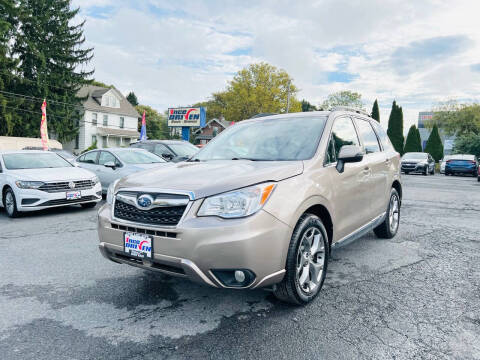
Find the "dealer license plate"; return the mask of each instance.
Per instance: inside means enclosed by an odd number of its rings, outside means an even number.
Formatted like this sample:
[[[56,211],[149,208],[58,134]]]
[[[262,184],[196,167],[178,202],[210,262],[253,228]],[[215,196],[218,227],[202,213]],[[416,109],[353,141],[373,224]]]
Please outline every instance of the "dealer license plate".
[[[81,191],[69,191],[67,192],[66,193],[66,199],[68,200],[72,200],[81,199]]]
[[[153,237],[143,234],[128,232],[124,233],[124,251],[128,254],[132,256],[143,258],[152,258]]]

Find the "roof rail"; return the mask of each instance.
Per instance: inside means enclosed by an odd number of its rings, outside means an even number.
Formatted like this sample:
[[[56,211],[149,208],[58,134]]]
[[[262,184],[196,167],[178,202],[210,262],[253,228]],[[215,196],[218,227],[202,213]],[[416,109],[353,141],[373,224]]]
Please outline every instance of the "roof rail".
[[[354,112],[365,115],[370,117],[371,115],[364,110],[359,108],[347,106],[336,106],[332,108],[331,111],[349,111]]]

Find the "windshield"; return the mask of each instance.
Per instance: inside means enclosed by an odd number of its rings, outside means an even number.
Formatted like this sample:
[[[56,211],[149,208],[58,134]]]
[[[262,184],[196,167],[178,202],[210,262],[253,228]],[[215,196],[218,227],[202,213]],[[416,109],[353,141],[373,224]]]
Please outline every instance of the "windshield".
[[[178,143],[174,144],[168,144],[168,145],[173,151],[176,155],[176,156],[183,157],[190,157],[197,153],[199,149],[193,145],[189,143],[183,143],[179,144]]]
[[[64,158],[66,158],[64,159],[70,158],[70,159],[75,157],[72,153],[68,152],[69,151],[53,149],[52,151]]]
[[[5,167],[10,170],[25,169],[54,168],[70,167],[74,166],[68,162],[58,155],[53,153],[14,153],[3,155],[3,159],[5,164]]]
[[[316,150],[327,118],[323,116],[313,117],[303,117],[278,118],[235,124],[222,133],[198,153],[192,160],[198,160],[202,161],[228,159],[242,159],[272,161],[303,160],[311,158]]]
[[[403,159],[425,159],[427,158],[427,154],[425,153],[406,153],[403,157]]]
[[[120,151],[115,154],[120,158],[120,160],[128,164],[141,164],[158,163],[162,163],[166,161],[155,155],[146,151],[139,151],[133,150],[131,151]]]

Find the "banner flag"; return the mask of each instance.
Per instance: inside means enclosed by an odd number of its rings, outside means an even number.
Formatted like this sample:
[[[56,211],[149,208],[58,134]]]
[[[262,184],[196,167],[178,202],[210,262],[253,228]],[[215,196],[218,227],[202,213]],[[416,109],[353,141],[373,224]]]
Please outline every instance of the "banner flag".
[[[42,116],[40,130],[42,145],[44,151],[48,150],[49,146],[48,141],[49,143],[48,136],[47,126],[46,111],[46,99],[44,99],[44,100],[41,107],[42,112]]]

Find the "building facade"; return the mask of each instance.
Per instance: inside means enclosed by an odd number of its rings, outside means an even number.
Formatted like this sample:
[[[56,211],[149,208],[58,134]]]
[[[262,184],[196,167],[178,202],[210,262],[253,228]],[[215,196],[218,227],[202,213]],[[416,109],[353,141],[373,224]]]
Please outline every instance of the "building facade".
[[[79,91],[78,96],[86,99],[83,100],[84,114],[79,125],[79,132],[75,140],[63,145],[64,149],[71,151],[77,154],[88,148],[96,142],[98,148],[129,146],[130,143],[135,141],[139,138],[138,125],[139,114],[123,95],[116,88],[105,88],[97,86],[89,85],[84,87]]]
[[[206,144],[217,135],[232,124],[228,122],[223,118],[219,119],[213,119],[207,122],[204,128],[198,129],[194,132],[195,136],[195,143],[202,145]]]
[[[425,111],[423,112],[419,112],[418,119],[418,129],[420,133],[422,148],[424,151],[426,144],[431,132],[430,128],[426,127],[426,124],[433,119],[434,112],[429,111]],[[443,129],[439,129],[439,133],[444,147],[444,154],[447,155],[452,153],[455,136],[448,136],[444,133]]]

